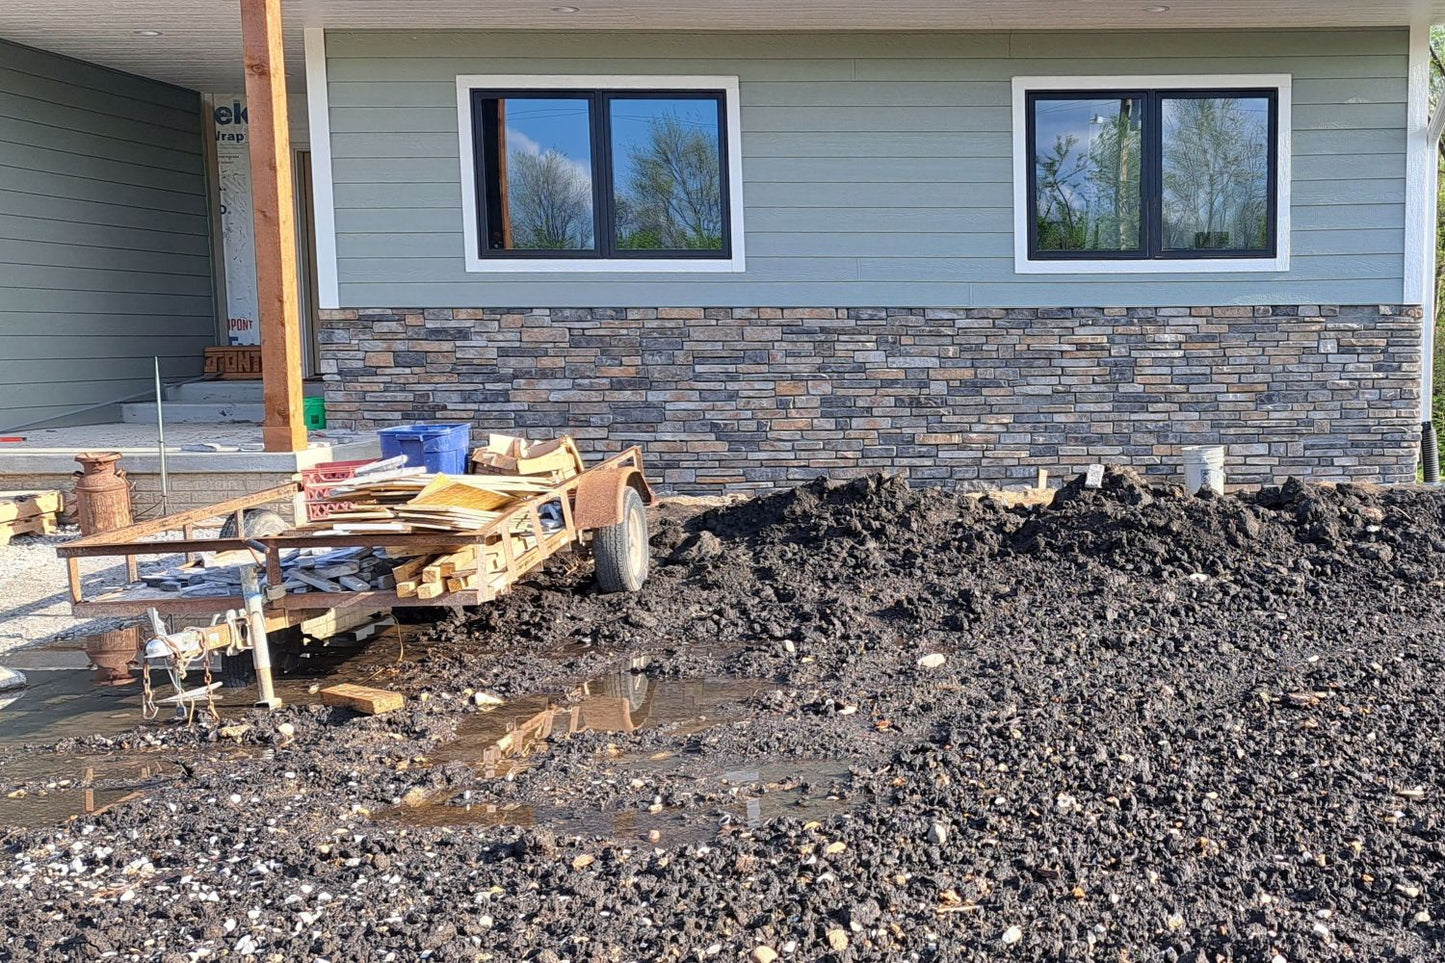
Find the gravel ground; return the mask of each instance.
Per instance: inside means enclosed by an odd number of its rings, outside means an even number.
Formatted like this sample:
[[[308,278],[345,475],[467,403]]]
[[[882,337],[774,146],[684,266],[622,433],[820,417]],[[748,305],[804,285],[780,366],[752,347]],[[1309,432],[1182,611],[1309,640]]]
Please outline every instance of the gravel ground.
[[[90,629],[91,620],[74,618],[70,613],[70,600],[64,562],[55,556],[54,546],[79,538],[78,530],[68,526],[55,536],[19,536],[0,549],[0,601],[0,658],[10,651],[26,646],[61,639]],[[124,582],[124,565],[101,568],[92,584],[118,586]]]
[[[68,791],[45,774],[46,759],[115,755],[165,761],[167,776],[99,786],[136,793],[133,802],[56,827],[0,830],[0,956],[22,960],[75,958],[575,961],[678,960],[1061,960],[1279,963],[1445,959],[1445,708],[1437,697],[1445,655],[1445,498],[1433,492],[1290,484],[1246,496],[1197,497],[1113,471],[1098,492],[1073,481],[1048,508],[1008,509],[884,478],[814,485],[655,526],[653,578],[637,596],[598,596],[584,566],[557,564],[495,605],[445,623],[357,670],[410,696],[403,710],[375,718],[311,706],[233,715],[221,725],[147,727],[114,739],[88,738],[0,755],[0,791],[26,799]],[[523,765],[487,762],[487,747],[545,704],[577,709],[585,731],[538,742]],[[584,722],[620,691],[643,726],[614,732]],[[488,713],[472,692],[496,693],[508,703]]]
[[[104,631],[125,624],[125,620],[77,618],[72,615],[65,562],[56,556],[54,547],[79,538],[79,531],[73,526],[64,526],[55,536],[20,536],[0,548],[0,661],[7,653],[21,648]],[[97,594],[125,585],[125,566],[106,559],[82,559],[83,586],[88,594]],[[143,562],[143,569],[168,567],[181,561],[181,556],[164,556]]]

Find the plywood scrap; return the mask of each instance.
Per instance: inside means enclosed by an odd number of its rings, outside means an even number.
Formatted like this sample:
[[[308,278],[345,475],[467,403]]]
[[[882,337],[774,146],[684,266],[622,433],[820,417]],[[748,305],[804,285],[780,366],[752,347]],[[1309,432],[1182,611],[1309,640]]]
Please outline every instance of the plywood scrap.
[[[502,434],[491,434],[486,445],[473,451],[472,464],[479,474],[542,476],[553,482],[565,480],[579,474],[583,469],[583,461],[574,440],[569,436],[537,442],[530,442],[523,438]]]
[[[353,684],[337,684],[319,690],[324,705],[346,707],[365,714],[373,715],[393,711],[404,706],[405,698],[401,693]]]

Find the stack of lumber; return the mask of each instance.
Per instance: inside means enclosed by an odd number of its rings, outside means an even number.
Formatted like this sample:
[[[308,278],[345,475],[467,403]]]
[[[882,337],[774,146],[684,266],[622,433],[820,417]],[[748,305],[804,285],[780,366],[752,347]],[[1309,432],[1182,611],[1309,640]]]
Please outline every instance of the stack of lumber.
[[[463,475],[430,474],[389,461],[360,466],[355,477],[331,487],[324,502],[335,507],[325,518],[306,524],[290,534],[360,536],[354,541],[370,543],[337,549],[309,548],[282,551],[282,583],[267,586],[267,595],[396,591],[398,598],[427,600],[451,593],[500,588],[543,558],[543,540],[565,530],[563,495],[538,500],[581,469],[581,459],[570,437],[536,445],[508,436],[492,436],[495,446],[485,474]],[[259,562],[248,549],[213,553],[193,562],[141,576],[152,588],[188,596],[234,596],[240,594],[241,566]],[[436,546],[427,552],[387,545],[388,534],[436,536]]]
[[[386,550],[397,561],[390,576],[399,598],[433,599],[450,592],[471,591],[505,584],[509,571],[524,571],[541,556],[531,512],[515,512],[530,499],[551,491],[555,483],[548,478],[498,474],[457,476],[441,475],[356,481],[334,491],[331,496],[351,506],[307,527],[308,534],[370,534],[383,541],[386,534],[433,534],[442,537],[475,535],[478,543],[447,553],[398,558],[400,552]],[[545,534],[563,530],[564,524],[558,499],[538,507],[537,517]],[[480,531],[513,513],[501,528],[482,537]]]
[[[473,545],[449,554],[414,558],[393,569],[398,597],[405,598],[431,599],[448,592],[471,591],[480,588],[477,546]]]
[[[60,491],[51,490],[47,491],[14,491],[0,492],[0,546],[8,545],[12,538],[18,535],[31,534],[49,535],[58,532],[59,518],[63,508],[63,497]]]

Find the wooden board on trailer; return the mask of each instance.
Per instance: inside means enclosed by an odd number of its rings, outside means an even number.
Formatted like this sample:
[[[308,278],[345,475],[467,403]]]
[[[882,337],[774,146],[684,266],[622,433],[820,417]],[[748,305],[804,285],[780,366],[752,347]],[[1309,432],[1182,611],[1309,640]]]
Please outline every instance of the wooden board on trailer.
[[[402,707],[405,699],[401,693],[353,684],[337,684],[319,690],[324,705],[347,707],[362,713],[372,715],[393,711]]]

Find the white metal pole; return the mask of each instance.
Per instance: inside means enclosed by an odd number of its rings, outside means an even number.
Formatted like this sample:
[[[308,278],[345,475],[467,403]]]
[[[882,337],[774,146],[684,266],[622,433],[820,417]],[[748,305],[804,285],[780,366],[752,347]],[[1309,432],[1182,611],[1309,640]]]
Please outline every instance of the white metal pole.
[[[156,399],[158,442],[158,451],[161,497],[161,511],[162,515],[168,514],[168,475],[166,455],[166,446],[164,430],[163,395],[159,356],[154,359],[155,395]]]
[[[272,709],[280,707],[282,701],[275,695],[272,674],[272,667],[263,606],[263,598],[260,586],[258,565],[241,565],[240,569],[242,593],[248,625],[248,639],[252,648],[252,657],[257,679],[258,695],[256,705]]]

